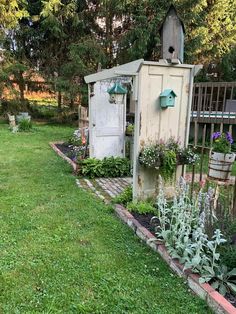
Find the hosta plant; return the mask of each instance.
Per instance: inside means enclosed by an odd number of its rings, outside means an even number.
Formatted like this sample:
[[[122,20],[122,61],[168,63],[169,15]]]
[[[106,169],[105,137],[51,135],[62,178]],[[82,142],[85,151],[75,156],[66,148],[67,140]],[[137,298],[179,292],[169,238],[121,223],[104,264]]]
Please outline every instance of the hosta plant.
[[[129,176],[130,174],[130,162],[127,158],[117,157],[107,157],[103,159],[102,160],[93,158],[89,158],[82,160],[78,160],[78,162],[80,166],[80,174],[90,178],[101,177],[118,177]]]

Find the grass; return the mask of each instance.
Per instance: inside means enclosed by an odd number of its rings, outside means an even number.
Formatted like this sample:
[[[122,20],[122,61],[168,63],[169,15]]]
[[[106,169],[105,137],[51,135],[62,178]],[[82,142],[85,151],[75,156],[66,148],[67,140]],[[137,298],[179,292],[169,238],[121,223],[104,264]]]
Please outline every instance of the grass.
[[[204,302],[190,292],[182,280],[172,273],[159,256],[141,243],[130,230],[117,219],[111,209],[88,193],[76,187],[75,180],[71,173],[71,168],[50,149],[48,141],[61,140],[72,134],[71,127],[47,126],[37,126],[36,132],[11,134],[5,124],[0,124],[0,216],[0,313],[103,313],[107,314],[134,313],[156,313],[161,314],[168,313],[211,313]]]

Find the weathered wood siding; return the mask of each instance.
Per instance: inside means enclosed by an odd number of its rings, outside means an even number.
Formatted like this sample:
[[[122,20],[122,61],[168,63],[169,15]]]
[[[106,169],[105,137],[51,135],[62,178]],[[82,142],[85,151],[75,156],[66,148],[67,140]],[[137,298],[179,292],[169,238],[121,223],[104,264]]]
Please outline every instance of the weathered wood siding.
[[[157,188],[158,172],[151,170],[147,170],[139,165],[137,160],[140,150],[146,145],[157,142],[161,140],[166,140],[172,136],[179,140],[182,146],[186,146],[188,141],[190,110],[191,102],[189,97],[191,97],[190,89],[192,88],[191,71],[191,66],[188,68],[184,67],[180,67],[153,65],[143,65],[140,71],[139,78],[139,91],[138,104],[136,112],[136,129],[138,130],[135,134],[135,149],[134,153],[136,157],[134,168],[134,197],[141,198],[155,193]],[[166,89],[172,89],[177,95],[174,108],[161,109],[159,101],[160,101],[159,94]]]

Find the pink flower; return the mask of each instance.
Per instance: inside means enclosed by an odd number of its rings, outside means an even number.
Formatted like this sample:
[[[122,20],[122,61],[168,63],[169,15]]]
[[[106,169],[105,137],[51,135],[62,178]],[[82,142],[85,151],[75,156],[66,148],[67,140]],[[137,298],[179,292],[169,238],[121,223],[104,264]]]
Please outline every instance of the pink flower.
[[[201,188],[205,188],[204,187],[206,183],[206,180],[201,180],[199,183]]]

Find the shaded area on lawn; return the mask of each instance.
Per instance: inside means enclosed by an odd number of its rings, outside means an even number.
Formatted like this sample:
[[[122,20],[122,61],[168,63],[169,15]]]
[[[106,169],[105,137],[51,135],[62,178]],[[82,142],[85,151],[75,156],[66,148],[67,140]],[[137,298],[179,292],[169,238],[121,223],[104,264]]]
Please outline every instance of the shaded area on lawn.
[[[181,279],[176,277],[158,255],[140,243],[130,230],[117,219],[111,209],[93,196],[77,187],[69,165],[57,156],[48,145],[48,141],[65,140],[73,131],[70,127],[46,126],[38,126],[34,133],[11,134],[6,125],[0,124],[1,143],[0,148],[0,211],[1,215],[0,238],[1,255],[0,264],[0,312],[7,313],[146,313],[210,313],[204,302],[189,292]]]

